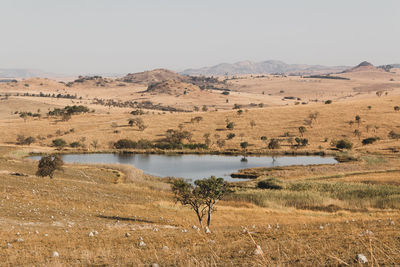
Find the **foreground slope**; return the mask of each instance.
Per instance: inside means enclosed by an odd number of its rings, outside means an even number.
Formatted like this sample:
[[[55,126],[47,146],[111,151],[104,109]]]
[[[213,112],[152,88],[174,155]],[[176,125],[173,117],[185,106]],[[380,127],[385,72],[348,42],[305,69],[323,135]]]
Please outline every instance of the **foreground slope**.
[[[191,227],[196,224],[194,213],[174,203],[168,185],[125,166],[101,166],[67,165],[64,172],[57,172],[54,180],[34,177],[35,163],[21,158],[21,151],[2,147],[0,162],[0,188],[2,192],[0,215],[0,236],[3,241],[0,247],[0,258],[5,265],[59,265],[63,266],[78,265],[150,265],[154,263],[167,266],[208,265],[320,265],[355,264],[356,254],[365,254],[372,263],[391,265],[400,262],[398,237],[400,218],[398,211],[389,209],[384,210],[352,211],[313,211],[281,206],[271,198],[269,207],[259,206],[233,196],[220,203],[211,228],[211,234],[206,234]],[[256,245],[260,246],[264,254],[255,253]],[[146,245],[138,245],[142,239]]]

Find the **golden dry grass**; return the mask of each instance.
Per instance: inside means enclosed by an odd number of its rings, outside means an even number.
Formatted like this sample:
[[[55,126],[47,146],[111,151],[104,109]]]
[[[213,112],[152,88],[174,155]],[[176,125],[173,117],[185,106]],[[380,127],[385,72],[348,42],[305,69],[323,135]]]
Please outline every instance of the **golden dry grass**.
[[[147,266],[157,262],[160,266],[251,266],[280,265],[284,266],[355,265],[355,255],[363,253],[373,265],[394,265],[400,263],[400,214],[398,209],[399,159],[396,151],[400,150],[400,142],[387,137],[390,131],[397,131],[400,124],[400,114],[393,109],[400,101],[397,86],[398,74],[378,73],[350,73],[350,81],[315,80],[292,77],[247,78],[229,81],[236,84],[228,104],[220,93],[208,92],[201,96],[140,96],[143,87],[115,87],[98,88],[87,84],[70,88],[50,80],[34,79],[23,82],[14,87],[1,85],[0,92],[45,92],[76,93],[84,99],[78,100],[14,96],[0,100],[0,220],[0,259],[4,265],[68,266],[73,265],[118,265]],[[159,140],[167,130],[180,128],[193,133],[193,142],[204,142],[204,134],[209,133],[212,141],[210,151],[240,150],[240,142],[249,141],[248,151],[255,153],[319,152],[332,153],[330,142],[342,138],[351,140],[355,146],[350,154],[360,160],[335,165],[303,166],[250,170],[261,175],[257,180],[236,184],[235,193],[220,202],[209,235],[191,228],[196,222],[194,214],[188,209],[174,203],[168,184],[161,180],[147,175],[132,167],[123,165],[68,165],[52,179],[35,177],[36,162],[23,158],[30,152],[55,152],[54,148],[50,146],[53,139],[62,138],[68,142],[81,141],[86,146],[81,150],[90,151],[109,150],[113,142],[121,138]],[[138,98],[189,109],[205,104],[226,110],[189,113],[162,113],[157,111],[141,116],[147,126],[143,132],[127,125],[131,109],[107,107],[91,104],[91,99],[98,96],[126,100]],[[40,111],[43,115],[50,109],[74,104],[88,105],[95,113],[75,115],[68,121],[62,122],[57,118],[28,119],[25,123],[14,111]],[[286,187],[280,191],[255,189],[257,182],[270,177],[281,179]],[[294,105],[294,101],[281,101],[282,96],[291,95],[305,99],[334,99],[333,104],[313,103],[306,105]],[[307,127],[304,137],[309,139],[308,147],[295,149],[289,146],[289,138],[299,136],[298,127],[303,125]],[[265,102],[269,107],[249,109],[240,115],[231,109],[234,103],[246,104]],[[269,151],[260,136],[281,139],[281,149]],[[31,146],[15,146],[16,138],[21,134],[38,138]],[[374,92],[386,85],[393,77],[389,95],[378,98]],[[231,132],[237,135],[222,148],[217,147],[216,140],[225,138]],[[371,145],[362,146],[361,139],[378,135],[382,139]],[[316,111],[319,116],[310,128],[303,121]],[[353,199],[339,190],[341,185],[346,190],[361,193]],[[389,194],[388,202],[367,196],[371,194]],[[291,189],[302,184],[311,187],[302,194]],[[235,123],[235,130],[229,131],[225,129],[227,119]],[[348,125],[357,115],[361,116],[361,124]],[[201,123],[190,123],[194,116],[203,116]],[[255,255],[256,244],[261,246],[264,255]],[[333,192],[325,194],[321,188],[333,188]],[[140,236],[147,245],[143,247],[138,246]],[[90,145],[96,139],[99,144],[97,149]],[[356,129],[362,133],[360,138],[353,134]],[[61,257],[51,257],[53,251],[57,251]],[[97,235],[89,237],[91,231],[98,231]],[[253,119],[255,127],[249,126]]]
[[[260,136],[267,136],[269,140],[273,138],[282,139],[281,151],[295,151],[290,146],[289,139],[301,136],[297,127],[306,126],[305,138],[309,139],[309,145],[305,148],[300,148],[294,152],[315,151],[328,151],[331,147],[331,141],[346,138],[354,143],[354,151],[362,153],[373,152],[384,154],[390,154],[400,148],[400,143],[388,137],[390,131],[399,132],[397,127],[400,123],[400,114],[392,109],[400,99],[397,95],[385,97],[334,103],[329,105],[319,104],[307,106],[297,106],[275,107],[252,109],[239,115],[234,111],[202,112],[198,113],[151,114],[141,116],[147,128],[143,131],[128,126],[128,119],[132,117],[127,110],[117,110],[108,114],[86,114],[73,116],[71,120],[63,122],[53,118],[29,119],[25,122],[16,115],[9,114],[0,120],[0,126],[4,129],[8,129],[0,137],[0,143],[15,143],[18,134],[22,134],[26,136],[41,137],[45,139],[32,145],[49,146],[52,140],[58,137],[65,139],[68,143],[85,139],[86,148],[90,149],[90,143],[94,140],[98,140],[100,149],[109,149],[111,143],[123,138],[155,140],[161,139],[167,129],[178,129],[180,124],[184,129],[192,133],[194,142],[204,142],[204,134],[209,133],[212,141],[211,150],[220,150],[216,144],[216,139],[226,139],[227,133],[233,133],[237,136],[231,140],[226,140],[226,145],[223,149],[240,149],[240,142],[246,141],[250,144],[247,150],[267,153],[266,148],[267,144],[260,140]],[[3,102],[8,109],[20,110],[16,105],[23,106],[30,103],[21,99],[17,100],[10,98],[10,104]],[[365,138],[379,136],[381,140],[371,145],[363,146],[360,141]],[[309,115],[316,112],[319,114],[317,120],[311,126],[307,126],[305,122]],[[236,123],[233,131],[226,130],[226,119]],[[190,123],[191,117],[200,116],[204,119],[199,123]],[[361,123],[350,125],[348,121],[355,121],[355,115],[361,116]],[[355,129],[361,133],[360,138],[354,134]],[[250,121],[256,122],[254,127],[250,127]],[[58,130],[62,132],[60,136],[56,135]]]
[[[341,211],[333,213],[302,210],[291,208],[261,208],[245,202],[224,201],[220,203],[211,228],[212,233],[207,235],[191,228],[197,223],[191,211],[174,203],[167,186],[151,177],[146,178],[141,172],[119,166],[97,166],[67,165],[64,172],[57,172],[54,180],[34,177],[36,162],[15,157],[12,149],[4,147],[0,150],[4,156],[0,159],[1,223],[0,236],[2,240],[0,258],[5,265],[135,265],[149,265],[156,262],[161,266],[216,265],[223,266],[279,264],[284,265],[336,265],[342,263],[353,264],[356,254],[362,253],[375,263],[392,265],[399,261],[400,249],[396,235],[399,231],[400,217],[396,210],[372,211],[366,213]],[[256,247],[251,238],[264,250],[263,256],[253,254]],[[115,183],[118,168],[128,179]],[[140,236],[146,244],[145,248],[138,245]],[[11,172],[19,172],[29,176],[14,176]],[[51,257],[54,251],[58,251],[60,258]],[[91,231],[97,231],[99,235],[89,236]],[[251,237],[243,231],[243,227],[249,230]]]

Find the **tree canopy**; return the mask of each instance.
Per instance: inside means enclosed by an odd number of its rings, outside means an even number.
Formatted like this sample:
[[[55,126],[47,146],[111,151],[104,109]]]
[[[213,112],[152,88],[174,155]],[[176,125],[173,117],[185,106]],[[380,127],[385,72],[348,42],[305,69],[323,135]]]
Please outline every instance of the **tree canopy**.
[[[50,155],[46,156],[43,156],[39,162],[38,167],[38,169],[35,175],[43,177],[48,176],[52,179],[56,170],[62,170],[62,166],[64,163],[60,156],[58,155]]]

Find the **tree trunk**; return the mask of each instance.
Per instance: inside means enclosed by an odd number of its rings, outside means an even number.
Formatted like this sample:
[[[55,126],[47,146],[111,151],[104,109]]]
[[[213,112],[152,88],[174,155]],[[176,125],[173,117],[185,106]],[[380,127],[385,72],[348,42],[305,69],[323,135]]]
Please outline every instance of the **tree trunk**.
[[[201,230],[203,227],[202,222],[202,218],[199,213],[200,212],[196,211],[196,214],[198,218]]]
[[[208,210],[208,211],[207,226],[210,227],[211,219],[212,208],[210,206]]]

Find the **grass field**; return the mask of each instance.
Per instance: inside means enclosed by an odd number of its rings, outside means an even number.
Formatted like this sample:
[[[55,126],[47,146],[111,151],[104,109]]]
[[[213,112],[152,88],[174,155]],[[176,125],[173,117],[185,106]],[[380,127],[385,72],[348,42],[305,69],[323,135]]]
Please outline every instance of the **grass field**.
[[[115,87],[90,89],[87,85],[66,88],[57,82],[40,80],[24,81],[30,85],[13,88],[1,87],[1,93],[32,91],[76,93],[84,97],[79,100],[19,96],[13,95],[0,100],[0,221],[0,259],[4,265],[66,266],[75,265],[115,265],[148,266],[156,262],[160,266],[340,266],[357,265],[356,256],[361,253],[367,257],[369,265],[392,266],[400,263],[400,159],[398,154],[400,143],[390,132],[399,133],[400,113],[394,109],[400,101],[396,86],[391,87],[388,95],[376,96],[374,92],[390,79],[397,79],[398,74],[374,73],[370,75],[356,73],[348,75],[351,81],[322,81],[317,84],[336,89],[325,92],[311,82],[302,82],[300,77],[248,77],[232,80],[234,93],[243,104],[266,102],[264,107],[244,107],[241,114],[231,108],[234,102],[230,101],[228,106],[219,93],[207,112],[173,113],[145,109],[146,115],[130,116],[131,108],[108,107],[92,104],[90,99],[103,92],[105,98],[118,91]],[[183,152],[209,153],[214,152],[268,154],[307,154],[320,153],[354,159],[333,165],[297,166],[243,170],[239,172],[253,175],[256,179],[231,184],[232,190],[217,206],[209,235],[192,227],[197,224],[195,213],[175,202],[167,180],[147,175],[132,166],[120,165],[90,165],[68,164],[51,179],[35,177],[37,162],[24,158],[32,152],[57,153],[117,151],[112,145],[119,139],[148,140],[154,142],[165,137],[167,129],[179,129],[192,133],[192,143],[205,143],[209,134],[209,149],[187,150]],[[67,121],[45,115],[50,110],[74,104],[87,105],[92,112],[73,116]],[[332,99],[332,104],[310,102],[306,105],[295,105],[293,101],[282,100],[281,88],[288,88],[285,92],[308,101],[318,93],[321,100]],[[200,107],[216,92],[207,92],[200,99],[175,99],[182,108]],[[51,145],[55,138],[63,138],[68,144],[79,141],[84,147],[74,148],[66,146],[60,151]],[[353,150],[335,150],[331,143],[340,139],[349,139],[353,144]],[[128,118],[141,117],[147,127],[142,131],[128,125]],[[36,140],[30,145],[16,145],[18,135],[31,136]],[[43,115],[39,118],[21,118],[15,111],[38,112]],[[308,146],[296,147],[291,143],[295,137],[308,138]],[[155,101],[173,105],[172,96],[157,96]],[[280,149],[267,149],[270,139],[280,139]],[[118,96],[125,100],[131,97],[128,88],[123,88]],[[374,144],[363,145],[362,140],[369,137],[380,137]],[[274,189],[261,189],[258,185],[262,180],[274,185]],[[226,129],[227,121],[235,123],[233,130]],[[243,142],[250,143],[244,152],[239,144]],[[191,122],[192,118],[202,116],[201,122]],[[217,140],[225,140],[225,146],[217,146]],[[301,137],[299,126],[305,126],[306,130]],[[235,138],[228,140],[226,136],[232,132]],[[310,114],[317,114],[310,125]],[[342,97],[352,91],[353,97]],[[144,89],[137,87],[131,94]]]
[[[344,262],[351,264],[356,254],[361,253],[373,258],[375,263],[391,265],[399,261],[400,249],[398,237],[400,218],[397,205],[376,206],[375,200],[351,192],[361,190],[369,194],[399,196],[398,187],[334,182],[290,182],[283,191],[238,188],[234,193],[221,202],[215,215],[210,234],[205,234],[191,228],[197,223],[191,211],[174,203],[168,185],[154,178],[148,177],[135,169],[122,166],[98,166],[68,165],[51,180],[34,176],[35,162],[16,157],[13,149],[3,147],[1,161],[1,232],[2,246],[1,259],[6,265],[91,264],[149,265],[155,263],[162,265],[254,265],[272,264],[293,265],[338,265]],[[263,256],[254,254],[257,243],[264,252]],[[147,245],[143,247],[138,246],[141,236]],[[54,251],[59,252],[59,257],[51,257]],[[337,209],[322,208],[334,204]],[[15,176],[14,171],[28,176]],[[95,231],[99,232],[93,236],[88,235]]]

